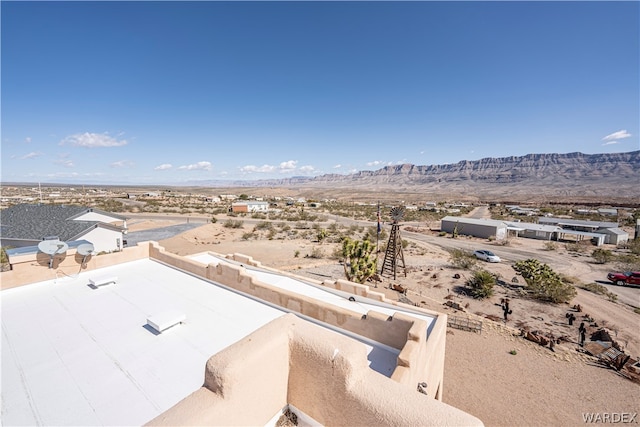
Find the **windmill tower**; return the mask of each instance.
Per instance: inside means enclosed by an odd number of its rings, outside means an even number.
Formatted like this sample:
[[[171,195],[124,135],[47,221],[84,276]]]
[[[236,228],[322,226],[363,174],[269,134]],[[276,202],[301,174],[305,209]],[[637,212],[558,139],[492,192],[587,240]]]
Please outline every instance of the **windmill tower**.
[[[398,207],[392,208],[390,213],[392,220],[392,226],[387,246],[383,263],[380,274],[383,276],[387,273],[393,275],[393,279],[396,280],[397,267],[399,266],[404,270],[404,274],[406,278],[406,270],[402,246],[402,241],[400,233],[400,226],[398,223],[402,218],[404,214],[404,208]]]

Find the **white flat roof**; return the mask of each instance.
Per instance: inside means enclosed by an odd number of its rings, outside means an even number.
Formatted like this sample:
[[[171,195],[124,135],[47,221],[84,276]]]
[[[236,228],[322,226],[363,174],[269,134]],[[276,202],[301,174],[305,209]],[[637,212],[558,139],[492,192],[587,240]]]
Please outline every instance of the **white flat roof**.
[[[2,291],[2,425],[141,425],[160,414],[203,385],[206,362],[211,356],[283,314],[280,310],[230,291],[211,283],[151,260],[139,260],[81,274],[77,277],[51,280]],[[186,322],[156,335],[146,324],[146,317],[172,309],[186,313]],[[94,289],[88,286],[91,276],[118,275],[118,283]]]
[[[276,318],[283,315],[285,311],[153,260],[144,259],[62,278],[54,279],[1,291],[2,321],[1,373],[2,425],[141,425],[154,418],[202,386],[206,362],[210,357]],[[395,311],[327,292],[301,281],[277,274],[250,269],[248,271],[267,283],[305,294],[326,302],[364,313],[373,310],[392,315]],[[360,341],[365,345],[371,369],[389,377],[396,367],[399,350],[316,321],[316,323]],[[147,325],[147,317],[175,310],[186,315],[186,321],[159,334]],[[89,279],[117,275],[117,283],[96,287],[90,287]],[[205,263],[220,262],[220,258],[208,254],[191,258]],[[419,315],[428,322],[432,323],[433,317]]]

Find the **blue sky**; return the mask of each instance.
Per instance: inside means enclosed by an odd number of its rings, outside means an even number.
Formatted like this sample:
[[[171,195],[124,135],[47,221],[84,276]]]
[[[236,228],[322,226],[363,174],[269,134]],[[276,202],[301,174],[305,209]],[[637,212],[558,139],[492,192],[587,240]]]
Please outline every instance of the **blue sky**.
[[[640,149],[639,2],[48,2],[1,2],[2,70],[2,181],[180,185],[201,180],[248,180],[351,172],[404,163],[426,165],[537,153],[593,153],[626,152]]]

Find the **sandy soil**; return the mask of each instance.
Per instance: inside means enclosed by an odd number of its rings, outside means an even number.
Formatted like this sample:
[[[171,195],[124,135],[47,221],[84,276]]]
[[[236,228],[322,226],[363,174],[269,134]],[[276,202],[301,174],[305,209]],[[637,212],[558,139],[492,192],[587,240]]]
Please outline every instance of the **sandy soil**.
[[[565,317],[573,304],[581,304],[584,313],[589,313],[598,325],[608,327],[618,342],[636,359],[640,354],[640,316],[623,304],[610,302],[602,296],[581,290],[571,304],[551,305],[520,298],[511,286],[496,286],[494,297],[483,300],[477,300],[457,292],[471,272],[453,269],[448,262],[448,253],[441,248],[425,243],[413,243],[404,252],[407,276],[400,274],[396,281],[385,278],[377,285],[377,289],[396,301],[404,296],[388,288],[392,284],[400,284],[410,289],[405,296],[413,303],[451,315],[472,317],[484,321],[481,334],[452,329],[448,330],[444,401],[477,416],[489,426],[547,426],[584,425],[583,413],[640,413],[640,385],[596,364],[594,358],[585,354],[577,343],[580,318],[570,327]],[[342,266],[329,256],[337,244],[319,243],[306,240],[242,240],[242,235],[254,227],[250,225],[240,229],[226,228],[219,222],[205,225],[159,243],[169,251],[183,255],[211,251],[223,254],[242,253],[253,257],[267,266],[290,271],[319,280],[344,278]],[[525,340],[518,334],[523,327],[566,339],[553,350]],[[508,280],[516,274],[508,263],[482,265]],[[513,313],[505,325],[500,304],[501,298],[510,298]],[[172,225],[167,221],[137,221],[136,229]],[[581,281],[602,273],[589,268],[583,270]],[[456,310],[442,305],[449,299],[458,303],[464,310]],[[314,248],[319,248],[327,258],[308,258]],[[458,279],[452,277],[457,273],[462,276]],[[591,333],[598,328],[589,327]]]

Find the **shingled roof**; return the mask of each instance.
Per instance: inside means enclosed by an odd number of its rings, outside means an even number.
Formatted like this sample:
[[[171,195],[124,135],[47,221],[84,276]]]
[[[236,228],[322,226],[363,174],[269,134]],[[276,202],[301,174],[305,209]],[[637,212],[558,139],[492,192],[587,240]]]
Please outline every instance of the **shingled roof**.
[[[125,220],[125,217],[92,208],[80,206],[58,205],[19,204],[0,211],[0,221],[2,237],[25,240],[41,240],[46,237],[56,236],[63,241],[74,240],[94,228],[100,226],[117,230],[122,228],[98,221],[86,221],[73,219],[85,213],[94,212],[112,217],[116,220]]]

